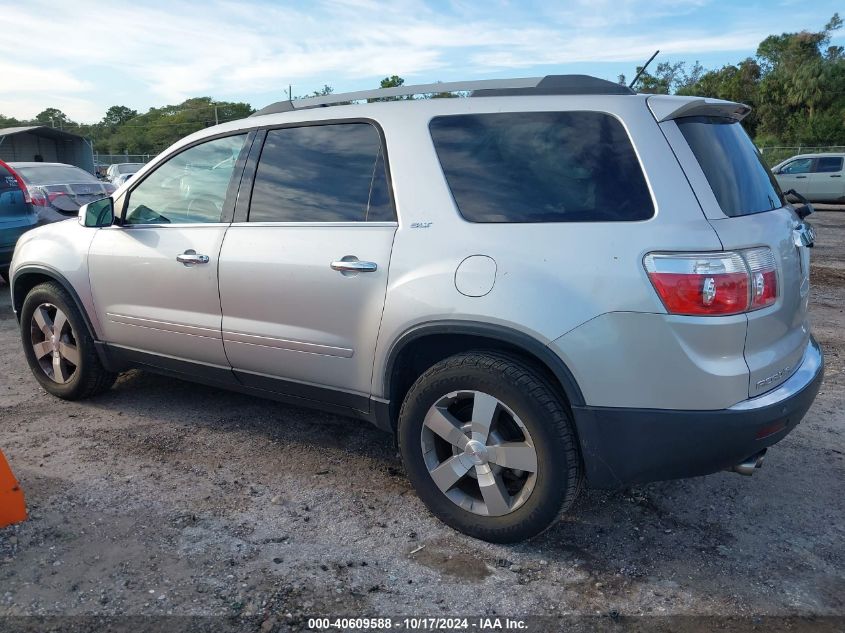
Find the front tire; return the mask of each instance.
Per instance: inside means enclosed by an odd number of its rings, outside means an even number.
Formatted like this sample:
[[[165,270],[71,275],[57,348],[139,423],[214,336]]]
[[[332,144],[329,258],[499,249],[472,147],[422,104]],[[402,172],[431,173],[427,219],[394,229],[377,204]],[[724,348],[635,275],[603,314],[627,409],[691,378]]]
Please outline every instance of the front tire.
[[[34,287],[25,298],[21,311],[21,338],[26,359],[35,378],[46,391],[62,399],[75,400],[88,397],[109,389],[114,382],[116,374],[109,372],[102,366],[83,318],[75,303],[66,290],[55,282],[45,282]]]
[[[582,471],[577,442],[565,405],[540,373],[518,359],[501,353],[480,351],[457,354],[434,365],[414,383],[403,402],[398,423],[398,444],[409,477],[423,502],[444,523],[466,534],[489,542],[508,543],[530,538],[552,526],[573,503],[581,486]]]

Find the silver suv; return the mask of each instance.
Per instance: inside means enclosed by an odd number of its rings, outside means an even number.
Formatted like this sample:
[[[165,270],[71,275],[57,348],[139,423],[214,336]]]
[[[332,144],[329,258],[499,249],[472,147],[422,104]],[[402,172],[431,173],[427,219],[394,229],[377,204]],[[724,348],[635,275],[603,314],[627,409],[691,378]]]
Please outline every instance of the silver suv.
[[[408,476],[430,510],[450,526],[481,539],[509,543],[539,534],[571,506],[583,484],[604,488],[732,470],[750,474],[768,448],[789,434],[812,404],[823,375],[823,359],[807,321],[811,228],[803,219],[810,207],[790,207],[739,122],[750,110],[742,104],[700,98],[638,95],[619,85],[580,75],[541,78],[427,85],[277,103],[242,120],[194,133],[161,154],[111,197],[86,205],[76,219],[33,230],[19,240],[12,265],[12,294],[27,359],[39,384],[58,397],[76,400],[109,388],[117,372],[134,367],[362,418],[395,435]],[[462,90],[464,98],[385,99]]]

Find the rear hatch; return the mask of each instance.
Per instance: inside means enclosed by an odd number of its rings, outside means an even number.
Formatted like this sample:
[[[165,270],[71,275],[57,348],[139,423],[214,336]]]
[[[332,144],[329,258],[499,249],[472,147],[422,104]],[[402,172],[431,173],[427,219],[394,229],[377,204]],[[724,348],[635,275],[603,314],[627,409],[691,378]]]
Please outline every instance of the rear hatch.
[[[62,184],[43,185],[39,187],[45,193],[50,205],[63,213],[76,213],[81,206],[93,201],[110,195],[110,191],[101,183],[70,183]]]
[[[61,164],[12,164],[26,183],[35,205],[49,207],[66,215],[75,214],[82,205],[110,195],[116,188],[110,183],[103,183],[83,170],[74,166]]]
[[[774,265],[777,275],[777,296],[773,304],[747,312],[747,332],[744,353],[749,369],[749,397],[758,396],[776,387],[790,377],[800,365],[810,336],[808,317],[809,283],[809,250],[798,237],[803,223],[784,199],[782,192],[759,152],[743,129],[740,120],[750,109],[740,104],[699,99],[675,110],[674,117],[667,98],[662,98],[652,109],[689,180],[705,214],[726,251],[744,251],[761,247],[769,248],[772,256],[766,262]],[[753,300],[755,281],[752,273],[751,291]]]

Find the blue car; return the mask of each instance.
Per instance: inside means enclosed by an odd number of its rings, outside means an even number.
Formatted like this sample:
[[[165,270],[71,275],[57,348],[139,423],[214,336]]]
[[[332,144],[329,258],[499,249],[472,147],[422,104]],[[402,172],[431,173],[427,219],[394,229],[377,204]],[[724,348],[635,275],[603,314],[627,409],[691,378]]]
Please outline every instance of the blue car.
[[[8,281],[8,271],[17,239],[26,231],[36,226],[38,218],[28,190],[20,176],[7,164],[0,159],[0,276],[4,281]]]

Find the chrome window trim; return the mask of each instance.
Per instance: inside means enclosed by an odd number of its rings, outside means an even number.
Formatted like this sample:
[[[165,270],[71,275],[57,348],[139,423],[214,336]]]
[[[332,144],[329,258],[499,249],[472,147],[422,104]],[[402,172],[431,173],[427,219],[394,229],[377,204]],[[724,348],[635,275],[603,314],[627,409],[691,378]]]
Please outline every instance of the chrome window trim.
[[[171,229],[193,227],[203,227],[212,228],[229,227],[231,224],[227,222],[218,222],[214,223],[165,223],[157,224],[153,223],[149,224],[125,224],[119,225],[115,224],[108,227],[102,227],[108,229],[131,230],[160,228]]]
[[[262,227],[398,227],[398,222],[394,221],[365,221],[343,221],[321,222],[318,221],[304,222],[234,222],[229,226],[236,227],[253,227],[257,228]]]

